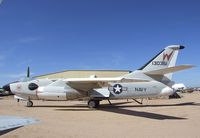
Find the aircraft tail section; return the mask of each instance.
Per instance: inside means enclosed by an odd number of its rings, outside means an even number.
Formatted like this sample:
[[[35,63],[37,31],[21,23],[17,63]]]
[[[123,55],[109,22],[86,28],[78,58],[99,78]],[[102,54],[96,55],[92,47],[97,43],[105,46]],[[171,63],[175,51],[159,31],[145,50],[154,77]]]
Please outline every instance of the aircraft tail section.
[[[171,67],[174,67],[176,63],[178,54],[181,49],[184,49],[184,46],[178,45],[171,45],[167,47],[158,54],[143,66],[139,69],[137,70],[140,70],[144,72],[144,73],[147,72],[153,71],[155,70],[159,70]],[[169,74],[165,74],[165,78],[166,77],[171,80],[172,77],[172,73],[167,73]]]
[[[124,75],[123,77],[127,79],[131,79],[135,78],[147,80],[151,81],[155,80],[160,82],[166,85],[171,86],[175,83],[172,81],[172,77],[173,73],[179,71],[191,68],[194,66],[190,65],[185,65],[175,66],[178,54],[181,49],[184,49],[184,46],[178,45],[170,45],[163,50],[138,70],[132,72],[132,73]]]

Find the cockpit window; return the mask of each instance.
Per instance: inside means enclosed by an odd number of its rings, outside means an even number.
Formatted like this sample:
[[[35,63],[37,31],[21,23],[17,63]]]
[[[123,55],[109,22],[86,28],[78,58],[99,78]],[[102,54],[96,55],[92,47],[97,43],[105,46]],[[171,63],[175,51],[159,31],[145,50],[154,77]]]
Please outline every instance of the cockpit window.
[[[36,90],[39,86],[38,85],[34,83],[30,83],[28,86],[29,90]]]

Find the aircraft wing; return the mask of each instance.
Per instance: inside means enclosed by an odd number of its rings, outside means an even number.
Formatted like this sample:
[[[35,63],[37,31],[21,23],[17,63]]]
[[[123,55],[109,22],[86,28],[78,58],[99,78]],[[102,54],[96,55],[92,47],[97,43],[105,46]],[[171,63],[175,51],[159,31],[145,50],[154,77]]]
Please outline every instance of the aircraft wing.
[[[170,67],[166,68],[157,70],[149,71],[145,72],[146,75],[162,75],[175,72],[187,69],[194,67],[194,65],[182,65],[178,66]]]
[[[126,82],[147,82],[150,80],[136,79],[138,78],[133,79],[129,79],[123,78],[117,77],[119,78],[74,78],[64,79],[63,81],[67,83],[67,85],[68,85],[75,89],[80,90],[86,91],[96,88],[100,88],[104,86],[109,86],[109,83]]]
[[[102,82],[148,82],[148,80],[139,79],[135,78],[136,79],[129,79],[123,78],[117,77],[119,78],[73,78],[65,79],[62,81],[69,82],[80,83],[78,82],[83,83],[88,83],[92,82],[90,83],[95,82],[95,83]]]
[[[22,117],[10,116],[0,116],[0,134],[1,136],[1,132],[5,130],[10,130],[8,129],[16,128],[31,124],[39,122],[39,120],[31,118]]]

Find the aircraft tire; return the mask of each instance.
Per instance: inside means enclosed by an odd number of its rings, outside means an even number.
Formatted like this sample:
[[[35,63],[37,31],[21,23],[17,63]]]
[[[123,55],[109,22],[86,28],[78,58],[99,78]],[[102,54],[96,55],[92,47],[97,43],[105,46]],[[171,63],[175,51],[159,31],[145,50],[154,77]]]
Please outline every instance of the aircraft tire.
[[[97,108],[99,105],[99,100],[89,100],[88,103],[88,107],[91,108]]]
[[[96,106],[96,108],[99,106],[100,102],[99,100],[95,100]]]
[[[33,106],[33,102],[32,101],[28,101],[27,103],[27,107],[32,107]]]

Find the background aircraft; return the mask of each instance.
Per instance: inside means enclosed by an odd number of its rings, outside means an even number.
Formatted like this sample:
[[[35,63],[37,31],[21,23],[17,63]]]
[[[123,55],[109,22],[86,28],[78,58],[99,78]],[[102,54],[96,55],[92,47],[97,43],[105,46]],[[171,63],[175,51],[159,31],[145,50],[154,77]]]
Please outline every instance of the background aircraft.
[[[11,116],[7,116],[3,115],[5,116],[0,115],[0,136],[5,134],[9,132],[24,126],[26,125],[35,124],[33,123],[38,123],[39,121],[39,120],[32,118],[23,117]]]
[[[166,95],[170,95],[174,93],[174,89],[171,87],[175,84],[172,80],[172,73],[178,71],[191,68],[191,65],[187,65],[175,66],[178,54],[181,49],[184,49],[184,46],[178,45],[172,45],[167,47],[158,54],[152,59],[148,62],[142,67],[137,70],[123,76],[114,78],[83,78],[51,79],[41,79],[29,80],[22,82],[11,83],[7,85],[3,86],[4,89],[10,91],[19,97],[23,98],[27,100],[27,106],[29,107],[33,106],[32,100],[69,100],[87,98],[88,100],[88,105],[90,108],[94,108],[98,107],[101,100],[110,99],[127,99],[131,98],[136,99],[141,98],[154,97]],[[29,69],[28,72],[29,75]]]

